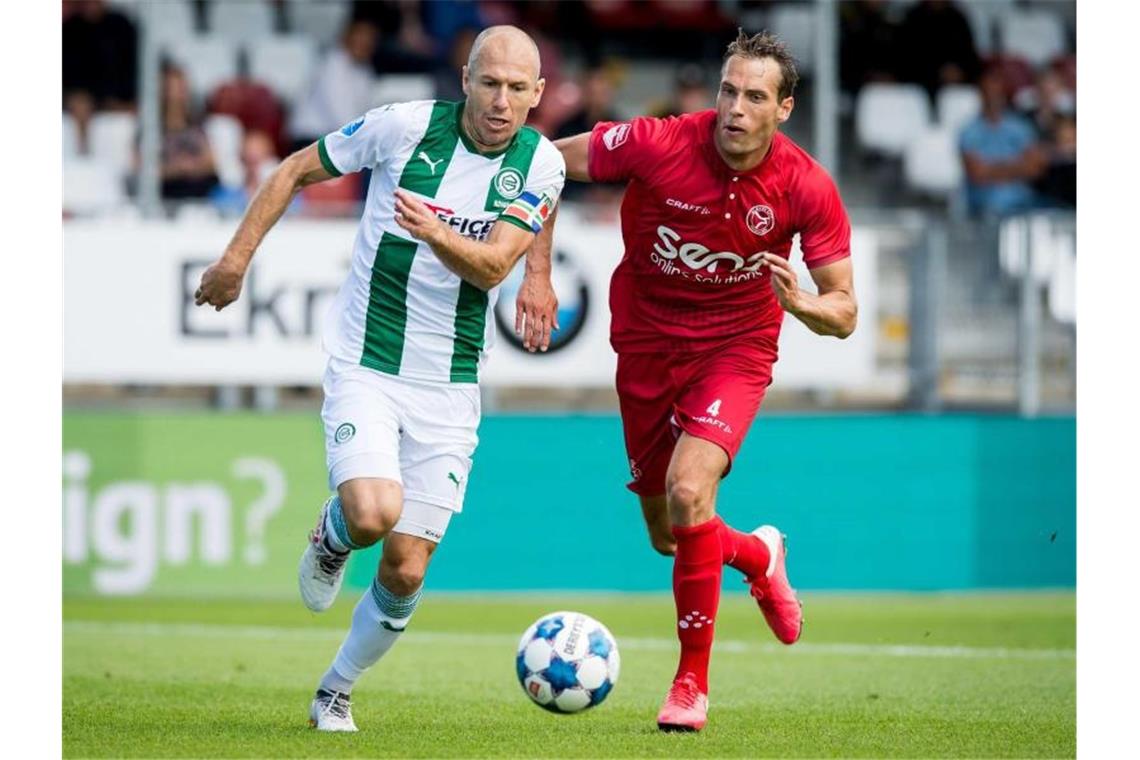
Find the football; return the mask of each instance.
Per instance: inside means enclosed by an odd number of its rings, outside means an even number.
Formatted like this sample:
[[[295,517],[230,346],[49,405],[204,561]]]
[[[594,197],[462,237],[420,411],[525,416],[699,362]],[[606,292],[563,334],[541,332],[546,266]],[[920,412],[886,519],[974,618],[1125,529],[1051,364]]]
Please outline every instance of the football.
[[[609,694],[619,677],[620,659],[616,641],[604,625],[587,615],[578,612],[560,611],[544,615],[526,630],[519,642],[516,659],[517,674],[520,684],[530,699],[543,708],[556,713],[575,713],[600,704]]]

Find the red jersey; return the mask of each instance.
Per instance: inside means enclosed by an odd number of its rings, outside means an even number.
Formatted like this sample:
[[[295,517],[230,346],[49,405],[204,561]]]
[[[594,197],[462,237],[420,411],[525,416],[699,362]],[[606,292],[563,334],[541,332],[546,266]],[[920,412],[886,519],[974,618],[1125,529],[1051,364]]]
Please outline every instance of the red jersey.
[[[799,234],[805,262],[812,269],[850,256],[850,224],[835,184],[823,168],[793,141],[777,131],[767,156],[752,170],[737,173],[724,162],[714,145],[715,110],[662,119],[638,117],[629,122],[600,122],[589,139],[588,170],[593,181],[628,181],[620,213],[625,253],[611,280],[611,343],[618,353],[704,350],[734,338],[762,331],[777,336],[783,313],[758,254],[764,251],[788,258],[794,235]]]

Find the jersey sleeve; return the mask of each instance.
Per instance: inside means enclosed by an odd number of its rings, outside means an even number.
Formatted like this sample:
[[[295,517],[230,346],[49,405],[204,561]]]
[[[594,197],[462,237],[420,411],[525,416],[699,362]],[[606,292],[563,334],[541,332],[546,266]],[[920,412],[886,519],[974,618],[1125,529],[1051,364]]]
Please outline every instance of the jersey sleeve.
[[[542,138],[536,151],[522,191],[500,214],[499,220],[509,223],[531,232],[538,234],[556,206],[565,182],[565,163],[561,153],[546,138]]]
[[[806,184],[803,190],[801,216],[800,244],[805,264],[812,269],[830,264],[850,256],[851,227],[849,219],[834,181],[822,169],[818,169]]]
[[[648,176],[666,150],[675,130],[676,119],[665,119],[646,117],[638,117],[626,122],[598,122],[592,131],[588,144],[588,170],[591,180],[599,182],[620,182],[635,178],[643,179]]]
[[[399,105],[386,105],[369,111],[362,116],[318,140],[318,151],[323,168],[334,177],[381,165],[396,151],[404,134],[407,120],[406,108]]]

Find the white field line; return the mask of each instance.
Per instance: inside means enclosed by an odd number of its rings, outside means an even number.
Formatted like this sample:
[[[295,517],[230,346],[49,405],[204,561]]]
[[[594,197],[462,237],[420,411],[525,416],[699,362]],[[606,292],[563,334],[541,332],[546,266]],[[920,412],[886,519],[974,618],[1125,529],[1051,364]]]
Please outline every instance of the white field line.
[[[720,653],[775,653],[877,657],[1045,660],[1075,658],[1075,649],[986,648],[982,647],[802,642],[790,647],[774,643],[749,642],[737,640],[718,640],[713,647]],[[76,620],[64,622],[64,634],[80,634],[202,638],[234,638],[308,641],[340,641],[346,632],[337,629],[185,623],[106,622]],[[505,647],[517,645],[518,638],[508,634],[485,634],[413,630],[404,638],[404,646],[422,644],[440,644]],[[618,645],[625,651],[676,651],[677,643],[674,639],[621,637]]]

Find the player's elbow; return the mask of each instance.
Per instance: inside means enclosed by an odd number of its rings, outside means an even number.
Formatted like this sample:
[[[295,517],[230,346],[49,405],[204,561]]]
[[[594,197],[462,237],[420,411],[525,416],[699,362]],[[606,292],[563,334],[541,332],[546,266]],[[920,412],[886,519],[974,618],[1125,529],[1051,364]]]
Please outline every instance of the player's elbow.
[[[853,302],[851,308],[849,315],[841,323],[835,333],[836,337],[840,339],[845,339],[854,333],[857,325],[857,307]]]

